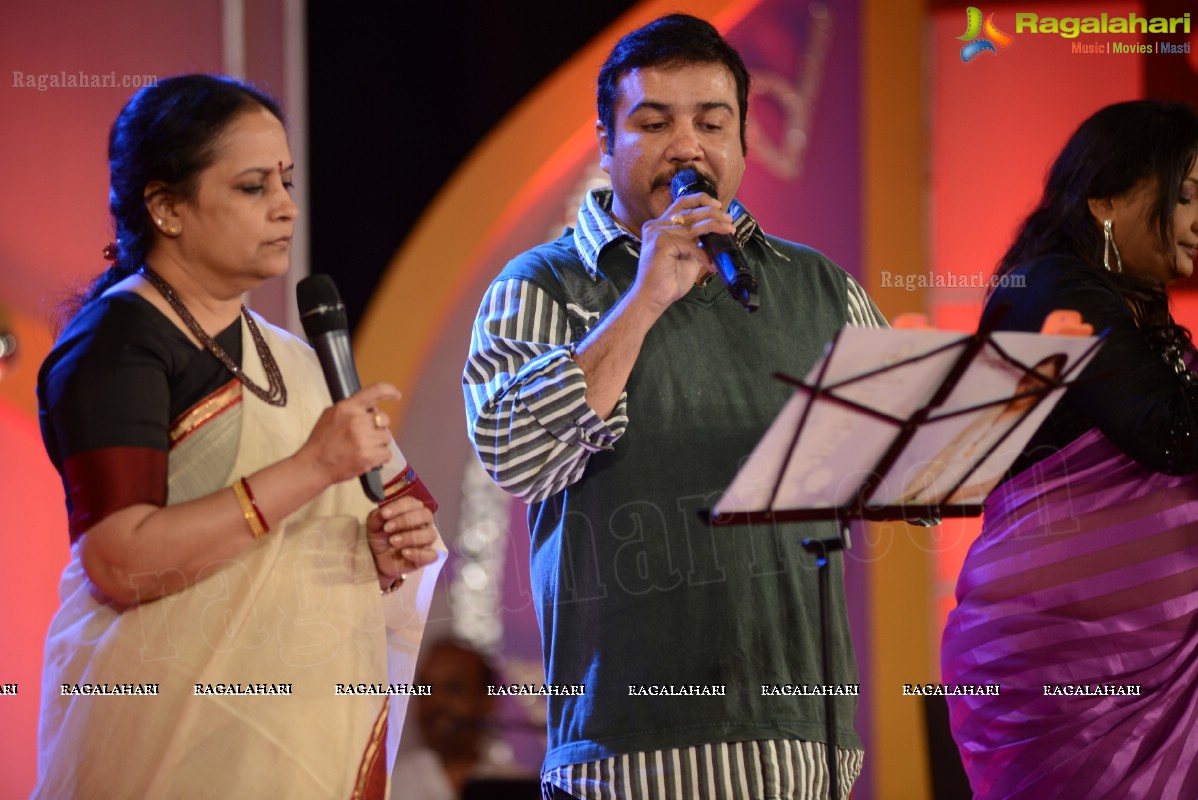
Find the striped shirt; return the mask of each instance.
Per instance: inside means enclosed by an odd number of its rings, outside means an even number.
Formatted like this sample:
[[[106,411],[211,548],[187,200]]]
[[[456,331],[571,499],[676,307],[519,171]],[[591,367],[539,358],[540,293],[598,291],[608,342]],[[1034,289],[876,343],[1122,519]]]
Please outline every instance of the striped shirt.
[[[543,501],[580,479],[592,452],[611,449],[627,428],[627,394],[622,392],[610,417],[604,421],[587,406],[585,377],[571,356],[578,343],[571,335],[570,318],[588,332],[598,321],[602,312],[570,304],[564,308],[538,287],[521,279],[495,281],[483,298],[473,329],[463,381],[471,438],[485,469],[501,487],[527,503]],[[581,207],[572,238],[591,279],[602,280],[596,266],[602,250],[620,245],[639,257],[640,241],[610,216],[611,189],[589,191]],[[857,281],[847,277],[847,324],[869,327],[886,327],[886,322]],[[742,244],[752,236],[763,236],[756,221],[735,199],[729,209],[734,217],[737,240]]]
[[[544,773],[541,780],[574,796],[591,800],[746,800],[752,798],[767,798],[771,800],[819,800],[830,795],[825,744],[816,742],[779,740],[775,741],[745,741],[624,755],[586,764],[566,766]],[[863,751],[839,748],[838,769],[841,798],[848,798],[852,786],[862,767]]]
[[[471,438],[484,467],[501,488],[529,503],[546,500],[581,478],[592,453],[612,449],[627,427],[627,394],[622,392],[612,414],[604,421],[586,405],[586,377],[574,361],[575,330],[589,331],[598,322],[603,311],[558,303],[539,287],[518,278],[495,281],[484,296],[472,332],[470,353],[462,376]],[[685,800],[692,798],[817,798],[827,796],[826,746],[818,742],[775,740],[738,742],[628,754],[600,761],[565,766],[543,773],[543,781],[578,797],[592,799]],[[573,242],[591,280],[602,281],[597,263],[607,247],[623,247],[638,258],[642,242],[611,217],[611,189],[591,190],[584,199],[573,234]],[[847,320],[852,325],[878,327],[887,324],[859,284],[848,277]],[[756,236],[779,256],[748,211],[734,200],[729,209],[734,218],[738,243]],[[863,752],[840,748],[838,752],[841,795],[846,796],[861,767]]]

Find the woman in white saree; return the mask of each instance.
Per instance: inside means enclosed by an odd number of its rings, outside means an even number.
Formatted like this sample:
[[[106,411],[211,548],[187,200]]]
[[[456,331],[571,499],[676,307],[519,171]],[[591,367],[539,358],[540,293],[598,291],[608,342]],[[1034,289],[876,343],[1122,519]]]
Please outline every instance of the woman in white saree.
[[[399,397],[395,388],[378,383],[333,406],[310,347],[241,307],[242,294],[287,270],[296,208],[289,195],[292,164],[279,109],[268,96],[232,79],[195,75],[168,79],[140,91],[121,111],[110,136],[111,206],[119,243],[107,252],[114,263],[81,299],[38,376],[43,439],[66,489],[73,548],[60,588],[62,603],[47,636],[39,742],[39,798],[385,797],[435,575],[445,552],[433,523],[434,501],[394,447],[380,403]],[[382,465],[388,499],[378,506],[364,496],[355,476]]]

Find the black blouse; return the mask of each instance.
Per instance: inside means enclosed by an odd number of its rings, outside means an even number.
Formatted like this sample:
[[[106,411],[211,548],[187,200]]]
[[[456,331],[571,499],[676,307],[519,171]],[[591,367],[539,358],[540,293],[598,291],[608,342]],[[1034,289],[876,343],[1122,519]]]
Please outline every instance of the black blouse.
[[[1060,309],[1075,309],[1098,333],[1109,328],[1105,342],[1080,377],[1090,379],[1069,388],[1011,468],[1012,475],[1054,454],[1095,426],[1121,451],[1142,465],[1155,471],[1176,475],[1198,472],[1198,391],[1163,358],[1137,326],[1131,311],[1109,275],[1068,257],[1054,256],[1033,260],[1008,274],[1013,278],[1023,277],[1025,286],[1008,279],[1005,286],[996,289],[988,300],[985,313],[993,313],[1002,303],[1010,303],[1009,311],[997,329],[1038,332],[1049,312]]]
[[[158,309],[136,293],[116,292],[95,299],[73,318],[40,368],[37,388],[42,438],[50,458],[62,477],[73,539],[111,513],[139,501],[165,505],[170,424],[196,403],[229,382],[233,376],[212,354],[198,347]],[[214,338],[240,364],[242,346],[240,318]]]

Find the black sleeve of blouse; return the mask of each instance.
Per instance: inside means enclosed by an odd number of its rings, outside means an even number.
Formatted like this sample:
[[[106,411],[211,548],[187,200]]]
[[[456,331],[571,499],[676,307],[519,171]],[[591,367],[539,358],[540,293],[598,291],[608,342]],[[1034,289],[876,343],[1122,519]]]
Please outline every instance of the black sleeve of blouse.
[[[52,460],[60,470],[68,458],[81,453],[112,447],[133,447],[167,451],[169,447],[170,384],[171,354],[161,328],[154,325],[148,305],[138,298],[117,296],[92,303],[71,323],[41,369],[38,391],[43,437]]]
[[[1074,309],[1098,332],[1109,329],[1104,343],[1080,377],[1090,379],[1068,389],[1061,403],[1090,423],[1085,427],[1096,427],[1120,450],[1150,470],[1171,474],[1186,474],[1198,471],[1198,396],[1150,346],[1114,284],[1102,274],[1080,262],[1061,258],[1033,261],[1010,274],[1027,278],[1024,286],[1008,285],[995,290],[987,304],[987,314],[1003,303],[1010,303],[1009,313],[999,327],[1005,330],[1039,331],[1046,315],[1056,309]]]

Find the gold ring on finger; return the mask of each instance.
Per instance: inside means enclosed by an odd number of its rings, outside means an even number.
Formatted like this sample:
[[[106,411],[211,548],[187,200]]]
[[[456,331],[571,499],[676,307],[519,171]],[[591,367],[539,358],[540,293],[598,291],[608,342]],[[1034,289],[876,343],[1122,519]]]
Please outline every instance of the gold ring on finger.
[[[685,223],[685,219],[683,215],[679,213],[673,215],[670,219],[671,223],[677,226],[683,226]]]

